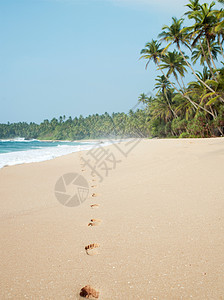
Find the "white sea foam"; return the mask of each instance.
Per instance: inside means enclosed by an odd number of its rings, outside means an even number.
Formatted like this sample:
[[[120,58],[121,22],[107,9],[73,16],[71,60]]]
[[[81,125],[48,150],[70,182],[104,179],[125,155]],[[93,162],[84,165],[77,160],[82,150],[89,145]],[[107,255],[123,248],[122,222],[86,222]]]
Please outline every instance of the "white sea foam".
[[[26,163],[37,162],[48,160],[75,152],[85,150],[89,150],[93,147],[98,145],[100,144],[93,143],[90,145],[78,145],[74,146],[66,145],[59,145],[55,147],[46,147],[38,149],[22,151],[11,152],[7,153],[1,153],[0,156],[0,168],[1,168],[8,165],[13,165]],[[110,142],[107,142],[103,143],[103,147],[104,146],[111,144]]]
[[[27,140],[24,138],[23,138],[17,137],[19,138],[9,139],[0,139],[0,142],[30,142],[37,141],[37,142],[40,140],[33,139]]]

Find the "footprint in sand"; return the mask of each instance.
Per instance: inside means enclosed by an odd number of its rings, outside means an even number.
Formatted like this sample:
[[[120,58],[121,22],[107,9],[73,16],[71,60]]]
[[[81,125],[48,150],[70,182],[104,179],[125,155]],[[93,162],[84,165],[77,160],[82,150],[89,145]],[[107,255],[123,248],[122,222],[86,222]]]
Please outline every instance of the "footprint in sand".
[[[98,208],[100,205],[96,203],[92,204],[89,206],[92,208]]]
[[[92,208],[97,208],[101,205],[97,204],[93,204],[89,206]]]
[[[98,299],[99,297],[99,291],[98,291],[90,286],[88,285],[84,287],[83,287],[80,292],[80,296],[85,298],[92,299]]]
[[[87,246],[85,248],[87,255],[94,256],[92,255],[97,255],[98,253],[98,249],[100,246],[99,244],[95,243],[91,244],[90,244]]]
[[[88,226],[96,226],[101,225],[99,224],[103,221],[99,219],[91,219],[90,224],[89,222]]]

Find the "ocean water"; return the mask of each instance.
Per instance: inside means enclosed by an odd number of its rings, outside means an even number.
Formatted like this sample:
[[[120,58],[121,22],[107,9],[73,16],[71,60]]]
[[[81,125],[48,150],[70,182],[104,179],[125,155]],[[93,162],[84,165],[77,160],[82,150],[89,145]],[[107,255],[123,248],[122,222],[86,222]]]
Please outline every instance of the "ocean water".
[[[0,140],[0,168],[1,168],[7,165],[12,165],[26,163],[34,162],[38,162],[48,160],[64,155],[83,150],[88,150],[95,146],[96,146],[97,142],[56,142],[54,141],[46,142],[35,140],[26,140],[22,138],[18,138],[13,140]]]

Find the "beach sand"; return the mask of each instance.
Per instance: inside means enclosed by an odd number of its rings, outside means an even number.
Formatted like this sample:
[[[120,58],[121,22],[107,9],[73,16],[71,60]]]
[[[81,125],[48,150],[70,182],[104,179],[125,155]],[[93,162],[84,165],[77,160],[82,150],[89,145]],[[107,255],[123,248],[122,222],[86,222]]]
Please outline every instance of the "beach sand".
[[[0,252],[1,258],[0,299],[79,299],[79,291],[88,284],[99,290],[100,299],[224,299],[224,157],[224,138],[206,139],[143,140],[130,151],[126,156],[121,153],[121,148],[126,154],[131,144],[121,143],[119,149],[112,145],[105,148],[113,154],[107,162],[111,169],[106,177],[106,170],[102,171],[102,183],[98,176],[92,177],[89,166],[81,167],[81,159],[94,158],[85,152],[75,153],[48,161],[7,167],[0,169],[0,196],[1,204],[0,223],[1,241]],[[58,202],[54,194],[55,184],[59,178],[65,174],[76,172],[83,175],[90,185],[88,199],[78,207],[67,207]],[[91,256],[85,248],[91,244],[98,244]],[[98,204],[98,207],[90,208],[90,204]],[[114,158],[120,162],[112,164]],[[70,194],[75,192],[68,186]],[[96,222],[92,227],[91,222]]]

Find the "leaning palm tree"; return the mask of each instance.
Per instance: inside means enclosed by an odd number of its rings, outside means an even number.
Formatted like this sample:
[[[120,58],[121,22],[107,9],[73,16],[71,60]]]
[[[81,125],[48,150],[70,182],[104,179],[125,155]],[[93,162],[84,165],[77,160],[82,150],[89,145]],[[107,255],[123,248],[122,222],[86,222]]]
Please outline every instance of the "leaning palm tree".
[[[189,120],[189,118],[193,118],[196,112],[194,108],[189,101],[185,100],[187,99],[183,97],[179,94],[177,94],[174,98],[174,100],[176,104],[176,113],[177,113],[179,117],[184,118],[187,120]]]
[[[211,70],[211,65],[210,56],[208,50],[207,41],[204,39],[202,42],[202,48],[199,44],[195,46],[194,50],[192,52],[192,56],[191,58],[194,65],[200,58],[200,64],[203,65],[204,65],[206,61],[209,66],[210,72]],[[215,41],[211,41],[210,43],[212,58],[213,56],[213,60],[217,60],[218,54],[221,54],[221,52],[220,48]]]
[[[172,82],[170,80],[165,74],[162,69],[161,70],[160,63],[161,59],[165,52],[165,50],[164,48],[160,48],[161,44],[157,40],[153,40],[152,38],[152,41],[147,43],[143,49],[141,50],[140,54],[142,54],[140,57],[140,59],[146,59],[147,61],[145,68],[147,69],[148,66],[151,61],[153,61],[158,68],[162,73],[164,77],[168,80],[175,90],[176,88]]]
[[[224,10],[222,9],[220,10],[218,10],[214,11],[215,16],[217,20],[217,22],[214,27],[213,30],[214,34],[217,36],[217,40],[223,57],[224,59],[224,53],[222,43],[223,45],[224,39]]]
[[[160,48],[161,45],[162,44],[155,40],[151,40],[153,41],[147,43],[145,46],[145,48],[141,50],[140,54],[142,54],[140,57],[140,59],[146,59],[147,61],[145,68],[147,69],[148,66],[151,61],[153,61],[158,68],[162,73],[164,77],[168,80],[175,90],[179,91],[165,74],[160,66],[160,62],[163,56],[164,56],[165,50],[164,48]]]
[[[169,106],[165,100],[164,97],[159,96],[155,98],[153,102],[150,103],[150,107],[151,117],[152,120],[158,119],[158,118],[166,122],[173,119],[173,115],[169,107]]]
[[[220,68],[222,69],[219,69],[219,73],[217,77],[217,81],[209,80],[207,80],[212,87],[213,85],[213,87],[216,91],[221,97],[224,97],[224,68]],[[211,96],[217,96],[212,99],[219,99],[219,97],[214,94],[210,93]]]
[[[167,77],[171,76],[169,75],[174,75],[175,78],[179,87],[180,87],[180,90],[184,90],[184,85],[183,81],[184,73],[187,72],[186,65],[187,65],[182,56],[175,50],[173,52],[169,52],[165,55],[162,58],[161,70],[162,69],[167,69]],[[178,75],[179,75],[182,81],[183,87],[181,86],[179,81],[178,79]]]
[[[160,46],[162,44],[155,40],[152,40],[152,41],[146,44],[145,48],[141,50],[141,54],[144,54],[139,58],[142,59],[147,59],[146,68],[147,69],[149,62],[152,61],[155,63],[158,68],[170,83],[174,89],[189,101],[194,107],[196,109],[199,107],[205,111],[209,113],[210,113],[207,109],[202,107],[193,101],[186,95],[173,84],[169,78],[170,77],[167,77],[163,70],[160,66],[160,61],[165,52],[165,49],[161,49]],[[214,92],[213,89],[212,92]]]
[[[222,44],[223,44],[224,40],[224,20],[222,21],[223,23],[221,27],[219,26],[215,27],[215,31],[217,35],[217,38],[221,53],[224,59],[224,52]]]
[[[200,101],[201,103],[202,97],[204,97],[207,93],[208,95],[208,90],[206,89],[204,85],[203,85],[198,81],[193,81],[188,83],[188,91],[187,93],[192,95],[192,97],[196,97],[201,100]],[[206,82],[206,81],[211,79],[211,73],[209,72],[207,67],[204,67],[203,72],[197,72],[197,74],[202,80]]]
[[[194,11],[190,14],[188,16],[189,19],[193,19],[195,22],[193,26],[189,27],[189,28],[193,30],[191,36],[193,40],[192,46],[196,45],[201,40],[202,36],[206,41],[207,43],[207,47],[210,58],[211,61],[215,70],[217,69],[212,56],[210,42],[215,39],[215,35],[213,29],[217,22],[216,16],[213,9],[212,9],[215,4],[214,0],[209,6],[207,3],[200,5],[200,9],[196,11]]]
[[[192,19],[192,17],[195,13],[196,12],[200,11],[201,7],[199,0],[193,0],[189,2],[191,3],[185,6],[191,9],[184,14],[187,15],[189,19]],[[198,41],[201,48],[201,51],[208,66],[212,75],[214,80],[215,80],[215,75],[212,69],[210,62],[207,57],[204,45],[201,41],[200,37],[198,40]],[[192,26],[183,30],[187,30],[190,37],[191,36],[192,38],[192,28],[195,26]]]
[[[199,78],[189,62],[188,61],[181,49],[180,45],[182,44],[189,48],[190,48],[189,43],[189,36],[188,29],[186,28],[182,28],[183,20],[183,19],[178,20],[177,18],[173,17],[173,22],[171,26],[166,26],[168,25],[163,26],[162,30],[164,30],[159,35],[160,38],[161,36],[161,40],[165,40],[169,43],[167,47],[165,48],[167,48],[172,44],[173,44],[177,45],[178,49],[179,50],[187,65],[191,70],[195,77],[212,92],[216,92],[214,90]]]
[[[190,82],[188,85],[188,90],[187,94],[191,94],[191,97],[200,99],[200,104],[204,104],[210,111],[212,116],[213,116],[214,120],[217,119],[217,115],[218,115],[217,111],[214,105],[218,102],[220,106],[220,102],[218,101],[219,97],[220,96],[217,96],[213,93],[209,92],[200,82],[196,81],[197,82]],[[204,67],[203,72],[197,72],[197,75],[204,81],[212,85],[214,89],[216,89],[218,93],[223,93],[224,87],[224,77],[222,74],[224,71],[220,70],[220,72],[218,76],[218,82],[213,80],[211,80],[211,75],[209,71],[206,67]],[[221,135],[223,135],[223,131],[221,127],[219,125],[217,128],[219,131]]]

